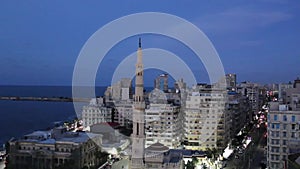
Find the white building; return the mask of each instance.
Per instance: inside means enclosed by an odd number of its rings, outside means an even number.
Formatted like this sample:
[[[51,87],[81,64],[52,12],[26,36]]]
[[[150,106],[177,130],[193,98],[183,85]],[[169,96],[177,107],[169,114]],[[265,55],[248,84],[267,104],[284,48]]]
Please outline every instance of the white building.
[[[99,102],[98,99],[92,99],[89,105],[85,106],[83,106],[82,117],[83,122],[83,126],[86,127],[90,126],[94,124],[106,122],[112,122],[112,114],[113,108],[109,107],[107,107],[102,103],[104,102]]]
[[[132,121],[133,107],[133,101],[131,100],[121,100],[119,101],[114,101],[115,109],[114,120],[122,126],[128,127],[132,125]]]
[[[145,130],[146,138],[146,147],[147,147],[157,142],[159,142],[166,146],[170,148],[177,148],[180,146],[182,139],[181,141],[182,135],[182,119],[180,113],[180,108],[179,106],[175,106],[171,104],[157,103],[151,103],[148,109],[145,110],[146,115],[145,116],[146,126]]]
[[[280,85],[279,83],[278,92],[278,98],[284,102],[286,102],[286,96],[287,92],[286,94],[287,89],[293,88],[293,84],[291,83],[281,83]]]
[[[288,163],[288,155],[295,153],[300,153],[300,110],[296,111],[292,110],[290,106],[285,104],[286,105],[281,105],[277,102],[270,102],[270,110],[268,116],[268,144],[267,154],[268,168],[272,169],[283,168],[287,167]]]
[[[99,166],[99,161],[95,153],[100,152],[100,148],[102,137],[101,135],[89,133],[77,132],[67,132],[65,128],[60,127],[47,131],[36,131],[27,135],[23,136],[21,139],[9,141],[9,162],[7,167],[17,169],[34,168],[39,169],[37,168],[49,169],[58,168],[62,166],[74,169],[80,169],[84,167],[84,166],[97,167]]]
[[[207,148],[215,148],[224,149],[227,145],[229,138],[230,116],[227,116],[225,112],[225,102],[226,92],[223,90],[216,89],[208,85],[203,84],[192,87],[194,88],[189,91],[186,101],[184,113],[184,118],[185,140],[184,145],[186,149],[199,150],[204,150]]]
[[[132,86],[131,79],[129,78],[122,78],[122,79],[111,86],[108,87],[105,93],[105,98],[108,100],[115,100],[113,101],[125,100],[132,99]]]

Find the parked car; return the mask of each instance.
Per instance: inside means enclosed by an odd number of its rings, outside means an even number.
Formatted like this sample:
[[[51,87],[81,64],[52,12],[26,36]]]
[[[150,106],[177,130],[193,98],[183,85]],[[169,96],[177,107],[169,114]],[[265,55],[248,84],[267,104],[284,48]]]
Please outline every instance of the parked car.
[[[238,151],[239,154],[243,154],[244,152],[244,150],[240,149]]]

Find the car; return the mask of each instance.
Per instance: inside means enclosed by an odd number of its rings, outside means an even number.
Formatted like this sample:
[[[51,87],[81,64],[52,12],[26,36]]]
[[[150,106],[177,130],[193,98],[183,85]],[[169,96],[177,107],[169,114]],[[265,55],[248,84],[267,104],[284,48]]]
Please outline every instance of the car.
[[[243,154],[244,152],[244,150],[240,149],[238,150],[238,154]]]

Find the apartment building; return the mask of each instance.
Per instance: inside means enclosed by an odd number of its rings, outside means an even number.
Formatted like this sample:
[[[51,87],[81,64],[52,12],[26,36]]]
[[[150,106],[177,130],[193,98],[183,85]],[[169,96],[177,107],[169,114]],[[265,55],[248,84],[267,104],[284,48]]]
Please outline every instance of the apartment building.
[[[180,107],[172,104],[164,103],[150,103],[149,107],[145,110],[145,121],[146,147],[147,147],[157,142],[158,142],[170,148],[179,148],[182,140],[182,117],[180,109]]]
[[[112,114],[114,109],[113,108],[113,107],[105,105],[103,102],[104,101],[100,102],[98,98],[97,99],[93,99],[91,100],[89,105],[85,106],[83,106],[82,114],[83,126],[86,127],[90,126],[94,124],[100,123],[113,122],[113,118]]]
[[[288,164],[288,155],[295,153],[299,153],[300,151],[300,111],[295,111],[290,109],[289,105],[285,104],[281,104],[277,102],[271,102],[270,105],[270,110],[268,116],[268,144],[267,155],[268,167],[271,169],[286,168]]]
[[[195,86],[190,90],[188,92],[185,104],[184,115],[184,136],[185,134],[184,146],[186,149],[199,150],[204,150],[208,148],[213,148],[224,149],[229,141],[230,133],[230,116],[226,115],[225,106],[226,91],[216,88],[210,85],[203,84],[199,84]]]

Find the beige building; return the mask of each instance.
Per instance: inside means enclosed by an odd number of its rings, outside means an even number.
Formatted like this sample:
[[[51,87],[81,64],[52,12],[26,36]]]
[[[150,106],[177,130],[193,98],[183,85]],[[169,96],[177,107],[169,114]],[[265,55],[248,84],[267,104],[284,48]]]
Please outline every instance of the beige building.
[[[286,92],[286,96],[284,98],[286,104],[289,104],[290,108],[294,110],[300,110],[300,98],[299,100],[300,92],[300,80],[299,78],[295,80],[292,88],[289,88],[285,90]]]
[[[133,101],[131,100],[120,100],[118,101],[114,101],[114,106],[115,110],[114,115],[114,122],[116,122],[120,124],[121,126],[130,127],[132,124],[132,119],[133,105]]]
[[[224,149],[229,141],[230,131],[230,117],[225,111],[225,103],[226,91],[215,88],[209,85],[202,84],[193,87],[188,93],[185,105],[184,114],[184,136],[185,134],[184,146],[186,149],[199,150],[204,150],[208,148],[213,148]]]
[[[92,99],[89,105],[85,106],[83,106],[82,114],[83,126],[86,127],[99,123],[112,122],[113,119],[112,118],[113,108],[111,107],[106,106],[102,103],[97,101],[97,99]]]
[[[270,102],[270,108],[268,116],[268,139],[267,146],[268,144],[267,153],[268,168],[273,169],[285,168],[288,164],[288,155],[300,152],[300,111],[291,109],[290,105],[285,104],[281,104],[277,102]]]
[[[105,97],[107,101],[110,100],[116,100],[114,101],[125,100],[132,99],[132,86],[131,79],[129,78],[122,78],[122,79],[111,86],[109,86],[105,92]]]
[[[148,147],[153,144],[157,142],[159,142],[166,146],[170,148],[179,148],[181,144],[182,138],[182,121],[183,121],[180,109],[180,107],[172,104],[162,103],[150,103],[149,108],[145,110],[145,119],[146,123],[145,127],[146,141],[146,147]]]
[[[94,134],[67,132],[65,128],[60,127],[49,131],[37,131],[30,134],[26,135],[22,138],[17,140],[11,140],[9,143],[9,158],[8,167],[15,169],[27,169],[31,168],[38,169],[53,169],[59,166],[63,166],[68,167],[74,169],[80,169],[84,167],[99,166],[99,159],[95,156],[96,152],[100,152],[99,146],[97,146],[101,144],[101,139],[100,135]]]
[[[168,91],[168,74],[161,74],[161,75],[157,77],[154,81],[154,86],[155,88],[165,92]]]
[[[256,83],[247,82],[243,82],[239,84],[237,88],[238,92],[245,96],[249,99],[251,108],[254,113],[258,112],[261,108],[263,106],[266,93],[266,89],[262,86]]]

